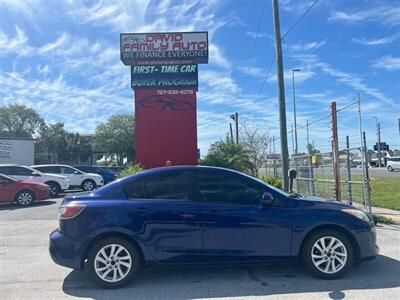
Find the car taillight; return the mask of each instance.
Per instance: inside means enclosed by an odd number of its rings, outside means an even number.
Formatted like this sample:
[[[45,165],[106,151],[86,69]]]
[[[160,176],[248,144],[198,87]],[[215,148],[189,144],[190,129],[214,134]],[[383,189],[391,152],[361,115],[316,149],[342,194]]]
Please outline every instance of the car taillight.
[[[70,219],[75,217],[78,215],[85,209],[86,205],[82,204],[70,203],[72,204],[67,204],[63,206],[60,207],[58,213],[58,217],[61,219]]]

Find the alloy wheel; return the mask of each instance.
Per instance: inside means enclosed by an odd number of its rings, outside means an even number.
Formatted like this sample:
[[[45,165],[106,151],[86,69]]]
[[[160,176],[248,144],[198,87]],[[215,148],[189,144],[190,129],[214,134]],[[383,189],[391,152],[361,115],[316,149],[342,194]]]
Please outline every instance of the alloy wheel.
[[[320,271],[326,274],[334,274],[338,272],[343,269],[346,264],[348,256],[347,250],[344,244],[338,239],[334,237],[330,236],[324,236],[317,240],[312,247],[311,252],[312,261],[315,267]]]
[[[94,269],[97,275],[101,280],[112,283],[120,281],[126,277],[129,273],[132,267],[133,263],[132,258],[129,252],[126,248],[121,245],[115,244],[110,244],[101,248],[97,253],[94,259]]]
[[[92,182],[90,181],[86,181],[83,186],[84,190],[87,191],[93,190],[94,186]]]
[[[33,200],[33,196],[28,192],[23,192],[20,194],[19,195],[17,200],[20,205],[24,205],[25,206],[30,204]]]

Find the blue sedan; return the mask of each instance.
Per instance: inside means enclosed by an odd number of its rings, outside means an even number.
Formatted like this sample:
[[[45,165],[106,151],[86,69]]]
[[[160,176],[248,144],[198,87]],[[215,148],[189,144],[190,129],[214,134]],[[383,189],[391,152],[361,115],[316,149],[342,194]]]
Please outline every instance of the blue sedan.
[[[59,210],[60,227],[50,234],[50,254],[55,263],[74,269],[87,269],[95,281],[102,286],[112,288],[119,287],[129,282],[142,267],[151,266],[185,264],[287,263],[301,261],[312,274],[325,279],[339,278],[348,271],[354,263],[375,258],[379,251],[376,241],[376,230],[372,217],[365,212],[344,204],[286,193],[250,176],[231,170],[209,167],[181,166],[147,170],[111,183],[90,194],[66,196]]]

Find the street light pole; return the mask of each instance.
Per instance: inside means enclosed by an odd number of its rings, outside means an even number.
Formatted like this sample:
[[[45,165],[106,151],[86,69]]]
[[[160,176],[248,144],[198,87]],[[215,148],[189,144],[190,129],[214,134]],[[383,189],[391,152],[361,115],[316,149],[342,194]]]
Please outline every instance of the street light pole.
[[[299,154],[298,153],[298,148],[297,131],[297,124],[296,109],[295,90],[295,84],[294,73],[297,72],[302,71],[299,69],[292,69],[292,84],[293,100],[293,104],[294,122],[294,129],[295,147],[295,155]]]

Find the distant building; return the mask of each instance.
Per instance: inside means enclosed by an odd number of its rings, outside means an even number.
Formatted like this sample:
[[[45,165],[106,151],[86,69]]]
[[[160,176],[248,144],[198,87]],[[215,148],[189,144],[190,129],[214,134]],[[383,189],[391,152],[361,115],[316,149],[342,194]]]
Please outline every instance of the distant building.
[[[30,138],[20,138],[0,137],[0,164],[5,163],[13,163],[25,165],[34,165],[34,158],[35,154],[34,147],[34,139]]]

